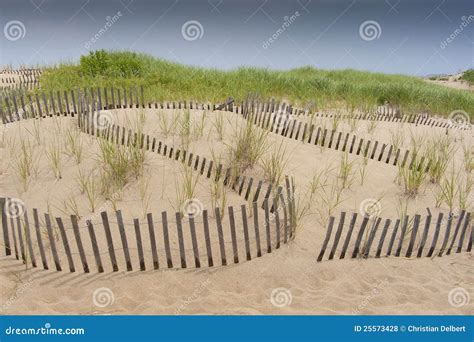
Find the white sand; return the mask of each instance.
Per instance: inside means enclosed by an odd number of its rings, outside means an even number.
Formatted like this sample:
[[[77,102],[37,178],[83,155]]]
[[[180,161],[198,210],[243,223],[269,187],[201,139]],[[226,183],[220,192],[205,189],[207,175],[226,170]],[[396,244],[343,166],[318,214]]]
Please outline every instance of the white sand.
[[[3,312],[29,314],[250,314],[464,314],[473,313],[473,302],[457,308],[448,303],[448,293],[455,288],[461,287],[474,296],[474,274],[472,266],[472,254],[458,254],[431,259],[384,258],[364,260],[338,260],[315,263],[323,240],[328,216],[322,193],[318,193],[311,204],[311,210],[304,220],[295,240],[274,253],[241,264],[202,270],[140,271],[97,274],[94,267],[91,274],[45,271],[39,269],[27,270],[16,260],[4,257],[0,258],[0,303],[13,302],[3,306]],[[13,124],[5,133],[6,139],[0,147],[0,194],[20,198],[29,206],[47,210],[48,200],[55,215],[67,217],[58,207],[74,192],[83,216],[97,221],[101,219],[88,211],[86,198],[78,193],[76,182],[77,167],[70,157],[64,156],[63,179],[55,180],[41,146],[35,148],[40,158],[38,176],[25,193],[18,182],[11,182],[16,176],[11,164],[18,147],[12,148],[11,139],[19,139],[20,133],[33,128],[30,120]],[[359,212],[360,203],[367,199],[380,199],[382,218],[397,218],[400,199],[408,205],[408,215],[425,214],[425,208],[430,207],[434,213],[449,210],[445,204],[435,210],[436,186],[426,181],[416,199],[406,199],[400,185],[396,184],[397,167],[369,160],[364,183],[360,184],[359,170],[363,162],[363,157],[348,155],[354,165],[352,186],[342,192],[342,202],[332,211],[336,216],[342,210]],[[298,195],[302,201],[306,198],[310,180],[316,172],[322,172],[327,192],[335,182],[342,152],[311,146],[270,134],[269,140],[272,147],[284,140],[290,159],[284,174],[295,176]],[[150,187],[153,191],[149,208],[157,215],[162,210],[175,211],[175,181],[179,167],[178,163],[155,155],[147,154],[146,174],[150,177]],[[232,143],[232,129],[243,123],[233,113],[223,113],[227,118],[224,142],[219,142],[212,124],[217,113],[209,111],[204,137],[192,142],[192,152],[210,158],[211,152],[222,153],[225,161],[225,143]],[[409,147],[410,130],[414,135],[429,136],[444,134],[446,130],[412,125],[380,122],[370,135],[367,131],[367,122],[361,121],[357,131],[360,136],[376,139],[384,143],[390,143],[390,131],[401,129],[405,133],[404,146]],[[139,181],[131,180],[124,192],[124,198],[131,199],[118,204],[125,216],[142,217],[143,205],[139,195]],[[60,119],[61,133],[53,119],[45,119],[42,124],[49,133],[43,136],[44,145],[62,135],[67,127],[74,127],[75,123],[72,119]],[[179,136],[165,139],[157,123],[156,110],[146,110],[145,133],[179,146]],[[472,148],[472,132],[450,130],[457,148],[454,158],[460,170],[462,158],[461,139]],[[95,139],[84,135],[86,160],[83,166],[90,171],[97,167]],[[94,304],[92,298],[95,290],[103,287],[110,289],[114,296],[114,302],[103,309]],[[203,177],[199,180],[197,196],[210,210],[209,181]],[[273,290],[284,287],[283,294],[292,298],[291,304],[281,307],[272,304],[270,298]],[[229,190],[228,205],[240,206],[246,202]],[[113,112],[113,121],[126,125],[124,110]],[[246,173],[259,179],[263,177],[262,169],[258,166]],[[101,199],[97,207],[111,212],[111,203]],[[348,131],[347,123],[341,123],[340,130]],[[136,117],[136,111],[127,110],[129,117]],[[170,118],[174,111],[164,111]],[[194,116],[203,115],[199,110]]]

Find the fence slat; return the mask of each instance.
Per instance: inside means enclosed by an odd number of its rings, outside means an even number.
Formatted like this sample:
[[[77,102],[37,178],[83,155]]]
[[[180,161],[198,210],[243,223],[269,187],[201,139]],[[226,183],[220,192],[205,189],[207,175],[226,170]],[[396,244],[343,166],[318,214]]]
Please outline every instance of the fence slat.
[[[194,259],[196,269],[201,267],[198,243],[196,233],[195,223],[193,214],[192,214],[188,216],[189,220],[190,229],[192,245],[193,249]]]
[[[377,249],[376,256],[374,257],[379,258],[380,258],[381,253],[386,235],[389,227],[391,223],[391,221],[390,219],[386,219],[384,227],[381,235]]]
[[[257,257],[261,257],[262,256],[261,249],[260,235],[259,228],[258,209],[258,205],[257,202],[253,202],[253,210],[254,226],[256,243],[257,253]]]
[[[236,232],[235,221],[234,214],[234,210],[232,206],[231,205],[228,209],[229,218],[231,235],[232,247],[233,251],[234,263],[239,263],[239,259],[237,243]]]
[[[215,210],[215,215],[217,228],[218,234],[219,243],[221,258],[221,263],[223,266],[227,265],[226,255],[224,239],[223,233],[222,222],[221,218],[220,209],[216,207]]]
[[[241,206],[241,210],[243,227],[244,239],[246,254],[246,260],[251,260],[250,242],[249,240],[248,223],[247,218],[246,205],[244,204],[242,205]]]
[[[182,226],[181,213],[177,212],[175,214],[177,229],[179,248],[181,264],[182,269],[187,268],[186,257],[185,253],[184,240]]]
[[[11,255],[11,249],[9,236],[8,227],[8,222],[6,212],[6,199],[4,198],[0,198],[0,210],[2,223],[3,237],[4,241],[5,255],[7,256]]]
[[[329,255],[328,259],[331,260],[333,259],[341,236],[344,225],[345,217],[346,213],[342,211],[339,220],[338,229],[337,229],[335,237],[331,251]]]
[[[267,253],[271,253],[272,251],[271,240],[270,221],[270,216],[268,204],[268,199],[265,199],[263,203],[263,205],[265,212],[265,225],[266,235],[267,249]]]
[[[86,223],[91,241],[93,251],[96,263],[98,270],[99,274],[104,272],[104,270],[98,246],[97,240],[92,222],[89,220],[87,220]]]
[[[26,264],[25,244],[24,242],[22,225],[21,221],[21,217],[18,215],[16,219],[17,221],[17,223],[18,237],[22,261]]]
[[[367,225],[369,218],[368,216],[364,216],[356,241],[355,245],[351,258],[355,258],[358,256],[359,252],[360,244],[362,240],[363,234]]]
[[[134,219],[134,224],[136,239],[138,254],[140,269],[141,271],[145,271],[146,269],[144,254],[143,249],[141,234],[140,229],[140,224],[139,219]]]
[[[407,216],[405,216],[403,224],[401,229],[398,247],[397,247],[396,251],[395,256],[398,257],[400,256],[404,241],[405,237],[405,234],[408,227],[409,217]]]
[[[81,261],[82,265],[83,265],[83,269],[85,273],[90,273],[89,268],[84,250],[81,237],[79,228],[77,218],[75,215],[71,215],[70,217],[73,230]]]
[[[346,236],[340,256],[340,259],[343,259],[345,256],[347,249],[349,245],[352,234],[355,224],[357,217],[357,213],[353,213],[349,227],[349,229]]]
[[[273,200],[273,207],[274,211],[273,214],[275,218],[276,238],[276,247],[274,248],[279,249],[280,247],[281,238],[280,235],[280,219],[279,215],[278,198],[278,194]],[[278,193],[279,194],[281,194],[281,188],[280,186]]]
[[[168,268],[173,268],[173,263],[172,259],[171,252],[169,237],[167,214],[167,212],[166,211],[162,211],[162,222],[163,234],[165,250],[167,260],[167,264]]]
[[[63,243],[63,245],[67,258],[70,271],[71,272],[75,272],[75,268],[70,248],[65,229],[61,218],[57,217],[56,220],[57,223],[59,228]]]
[[[37,209],[33,209],[33,213],[35,229],[36,233],[37,241],[40,252],[40,254],[42,261],[43,267],[46,271],[47,270],[49,269],[42,239],[42,235],[41,234],[39,218]]]
[[[370,232],[368,240],[366,245],[364,246],[363,251],[363,258],[366,259],[369,257],[372,244],[375,237],[376,232],[381,221],[381,218],[377,217]]]
[[[335,218],[332,215],[329,220],[328,228],[327,229],[325,239],[324,239],[322,247],[317,259],[317,262],[319,262],[323,259],[328,243],[330,239],[334,223]]]
[[[35,254],[34,251],[31,237],[31,233],[30,228],[28,216],[26,211],[25,209],[24,216],[24,221],[25,227],[26,239],[28,247],[28,249],[31,260],[32,267],[37,267]]]
[[[411,257],[412,252],[415,242],[418,231],[418,229],[421,217],[420,215],[415,215],[413,228],[412,229],[411,236],[408,248],[405,256],[409,258],[410,257]]]
[[[210,236],[209,227],[208,216],[208,212],[207,210],[203,210],[203,222],[204,234],[206,246],[206,251],[208,260],[208,264],[209,268],[214,266],[213,259],[211,243]]]
[[[462,250],[463,245],[466,232],[470,222],[471,213],[467,213],[463,228],[461,234],[456,252],[456,253],[460,253]]]
[[[458,235],[462,222],[466,212],[464,211],[466,210],[462,210],[457,222],[455,229],[454,236],[453,234],[452,240],[446,253],[446,255],[450,255],[456,239]]]
[[[446,227],[445,236],[441,247],[439,251],[438,255],[440,258],[443,254],[446,248],[449,238],[451,230],[453,215],[450,213],[448,217],[447,225]]]
[[[426,217],[425,222],[425,224],[424,229],[419,247],[418,249],[417,256],[419,258],[422,256],[423,250],[426,243],[430,226],[431,222],[431,214],[430,214]]]
[[[103,225],[104,228],[107,241],[108,250],[111,261],[112,267],[114,272],[115,272],[119,271],[116,257],[115,252],[112,236],[108,219],[107,212],[103,211],[105,212],[101,212],[101,216]]]
[[[391,255],[392,250],[396,237],[397,231],[398,233],[398,228],[401,220],[397,219],[394,226],[390,241],[389,240],[389,245],[387,249],[387,253],[386,255],[387,257]]]
[[[131,261],[128,243],[124,225],[123,220],[122,214],[120,210],[116,211],[116,216],[120,235],[124,254],[125,262],[126,260],[127,271],[131,271],[133,270]]]
[[[155,270],[159,269],[159,261],[157,251],[156,241],[155,234],[153,219],[152,213],[148,213],[147,216],[147,221],[149,234],[151,251],[152,251],[153,266]]]
[[[441,225],[443,218],[443,213],[439,213],[436,225],[435,232],[435,233],[433,237],[431,246],[427,255],[427,257],[431,257],[433,253],[436,246],[439,235]]]
[[[57,271],[62,271],[62,270],[58,253],[56,246],[52,228],[51,220],[49,214],[45,213],[45,219],[49,240],[50,246]]]

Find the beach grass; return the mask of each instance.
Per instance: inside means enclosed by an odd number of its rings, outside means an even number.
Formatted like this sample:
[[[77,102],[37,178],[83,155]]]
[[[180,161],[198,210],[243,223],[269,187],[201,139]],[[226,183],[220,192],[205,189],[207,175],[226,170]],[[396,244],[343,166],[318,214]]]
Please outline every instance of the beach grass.
[[[474,112],[474,93],[429,83],[417,77],[366,72],[348,69],[342,70],[323,70],[310,67],[304,67],[283,71],[246,67],[226,71],[187,66],[146,55],[130,52],[108,52],[101,50],[82,56],[79,63],[65,63],[46,67],[41,77],[41,91],[71,90],[80,87],[133,87],[145,86],[145,101],[180,100],[187,100],[221,102],[231,95],[236,101],[243,101],[249,92],[254,92],[264,99],[274,98],[278,100],[286,100],[302,107],[313,102],[318,109],[349,107],[363,109],[371,108],[388,103],[399,108],[405,114],[424,112],[444,116],[448,116],[453,110],[464,110],[472,116]]]

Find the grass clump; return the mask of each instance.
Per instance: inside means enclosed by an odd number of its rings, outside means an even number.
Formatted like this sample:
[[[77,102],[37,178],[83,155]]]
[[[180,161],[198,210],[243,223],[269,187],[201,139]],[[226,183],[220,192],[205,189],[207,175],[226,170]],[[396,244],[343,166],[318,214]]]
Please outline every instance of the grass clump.
[[[289,161],[289,156],[286,148],[283,144],[282,140],[279,145],[274,147],[270,152],[271,153],[267,156],[262,157],[261,161],[261,165],[263,169],[264,173],[264,179],[275,185],[280,185],[284,177],[284,171]]]
[[[260,158],[261,158],[267,147],[267,141],[268,131],[259,128],[253,124],[253,120],[249,118],[234,131],[231,143],[226,144],[229,160],[229,164],[232,165],[233,174],[237,175],[242,173],[249,168],[253,168]]]
[[[402,184],[404,188],[404,193],[409,197],[415,197],[418,195],[420,188],[424,181],[427,175],[425,171],[426,165],[423,158],[415,159],[411,166],[409,165],[401,166],[401,162],[398,166],[398,177]]]

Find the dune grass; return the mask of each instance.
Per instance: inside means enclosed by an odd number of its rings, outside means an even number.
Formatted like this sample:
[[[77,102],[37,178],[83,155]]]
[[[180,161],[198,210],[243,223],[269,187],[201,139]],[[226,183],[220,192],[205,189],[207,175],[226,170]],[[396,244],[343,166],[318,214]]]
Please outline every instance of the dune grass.
[[[145,86],[145,100],[153,101],[170,100],[223,101],[229,96],[233,96],[237,101],[243,101],[249,92],[256,92],[263,98],[285,99],[302,106],[308,103],[315,103],[318,108],[341,106],[356,108],[372,108],[387,102],[400,107],[403,113],[428,112],[434,114],[446,116],[454,110],[463,110],[473,115],[474,111],[474,93],[427,83],[419,78],[400,75],[391,75],[358,71],[350,69],[331,71],[305,67],[284,71],[275,71],[264,69],[244,67],[229,71],[224,71],[187,66],[132,52],[108,52],[100,50],[82,57],[79,64],[63,64],[47,67],[41,78],[41,88],[46,91],[67,90],[79,87],[128,87]]]

